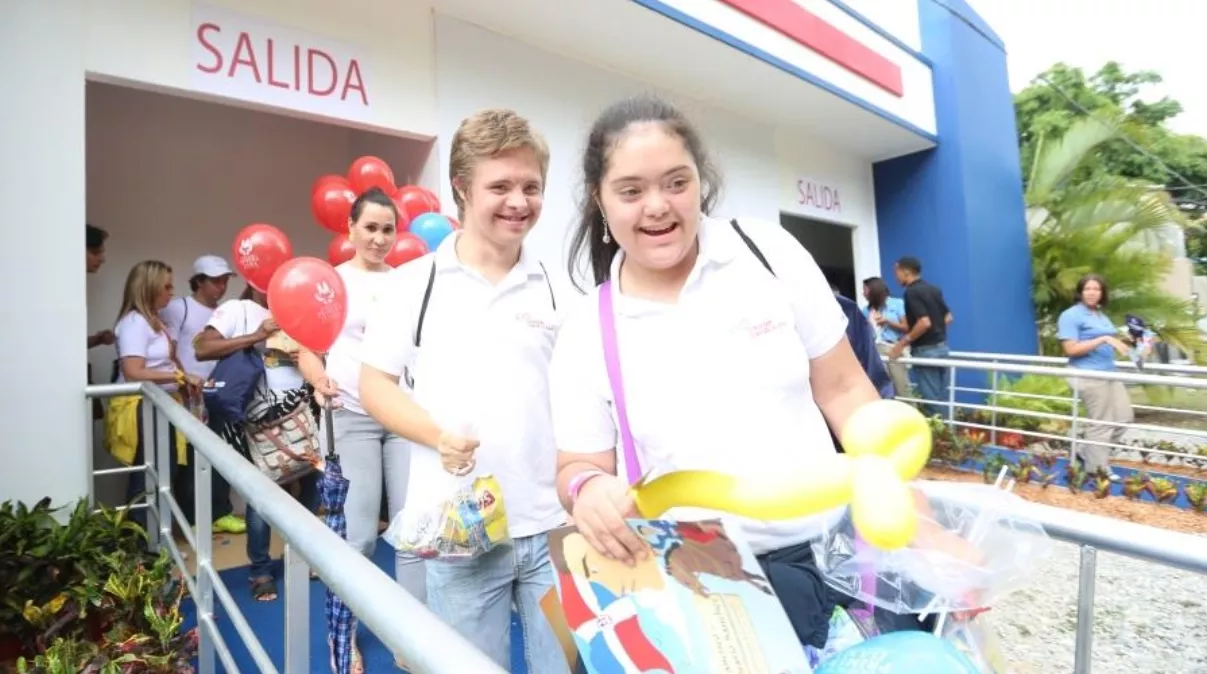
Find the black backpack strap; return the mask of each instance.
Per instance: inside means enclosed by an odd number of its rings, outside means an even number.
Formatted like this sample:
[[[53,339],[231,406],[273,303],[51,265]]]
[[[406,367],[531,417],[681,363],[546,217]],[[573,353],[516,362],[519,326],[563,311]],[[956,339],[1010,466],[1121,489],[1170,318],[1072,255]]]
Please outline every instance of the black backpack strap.
[[[755,243],[742,229],[735,218],[730,221],[733,228],[746,245],[769,273],[773,276],[777,276],[775,272],[762,252]]]
[[[420,346],[422,337],[422,330],[432,291],[436,272],[436,261],[433,260],[429,274],[418,317],[413,343],[416,348]]]
[[[538,261],[545,279],[549,294],[553,310],[556,311],[557,309],[556,299],[546,270],[542,262]]]

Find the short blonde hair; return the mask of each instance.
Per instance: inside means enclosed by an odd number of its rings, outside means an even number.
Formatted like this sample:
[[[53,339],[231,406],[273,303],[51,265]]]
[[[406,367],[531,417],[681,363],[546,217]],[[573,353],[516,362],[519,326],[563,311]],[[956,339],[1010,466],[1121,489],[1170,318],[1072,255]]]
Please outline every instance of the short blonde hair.
[[[549,160],[549,150],[544,138],[532,129],[529,121],[509,109],[486,109],[478,112],[463,120],[452,139],[449,166],[449,179],[459,216],[464,217],[464,201],[458,189],[458,182],[464,190],[469,188],[474,168],[481,159],[495,157],[503,153],[519,149],[529,149],[535,154],[539,163],[542,182],[546,177]]]

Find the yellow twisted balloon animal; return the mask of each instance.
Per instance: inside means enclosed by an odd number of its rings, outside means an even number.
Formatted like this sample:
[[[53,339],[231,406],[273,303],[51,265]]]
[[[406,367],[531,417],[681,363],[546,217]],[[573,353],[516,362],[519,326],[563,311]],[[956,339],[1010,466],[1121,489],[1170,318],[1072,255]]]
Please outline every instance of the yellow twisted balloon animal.
[[[917,477],[929,458],[932,441],[930,426],[922,413],[902,402],[882,399],[862,406],[849,417],[840,436],[846,453],[824,457],[805,474],[786,475],[769,481],[739,480],[731,476],[709,471],[678,471],[636,484],[632,489],[637,511],[644,518],[655,519],[674,507],[704,508],[765,521],[792,519],[817,514],[849,503],[853,524],[863,539],[873,546],[888,550],[902,548],[913,540],[917,530],[917,515],[915,501],[906,483]]]

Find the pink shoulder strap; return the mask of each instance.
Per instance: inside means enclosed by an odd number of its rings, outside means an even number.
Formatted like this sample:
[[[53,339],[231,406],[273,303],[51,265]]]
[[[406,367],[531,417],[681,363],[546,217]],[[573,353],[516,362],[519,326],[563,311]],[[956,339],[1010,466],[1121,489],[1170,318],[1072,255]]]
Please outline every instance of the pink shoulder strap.
[[[607,373],[613,397],[613,404],[616,411],[627,477],[630,484],[638,483],[642,475],[628,419],[617,342],[612,283],[608,279],[598,289],[598,308],[601,336]]]

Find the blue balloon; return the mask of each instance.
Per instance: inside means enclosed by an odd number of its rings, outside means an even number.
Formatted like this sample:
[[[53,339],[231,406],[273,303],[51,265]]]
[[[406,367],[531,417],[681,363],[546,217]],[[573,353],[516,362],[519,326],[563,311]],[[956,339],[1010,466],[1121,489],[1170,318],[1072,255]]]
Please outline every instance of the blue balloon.
[[[444,215],[437,213],[425,213],[411,221],[408,230],[423,240],[427,246],[429,251],[435,251],[445,237],[454,231],[451,221]]]
[[[827,660],[816,670],[814,674],[864,674],[870,672],[881,674],[979,674],[979,668],[950,643],[939,638],[928,632],[908,631],[882,635],[842,651]]]

